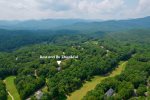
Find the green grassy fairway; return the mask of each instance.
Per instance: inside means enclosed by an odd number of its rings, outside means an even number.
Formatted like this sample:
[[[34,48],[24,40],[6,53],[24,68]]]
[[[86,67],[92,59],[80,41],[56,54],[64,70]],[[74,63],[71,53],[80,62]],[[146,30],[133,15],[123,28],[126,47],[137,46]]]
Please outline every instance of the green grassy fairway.
[[[71,95],[67,97],[67,100],[80,100],[85,96],[87,92],[95,88],[95,86],[101,82],[103,80],[109,77],[113,77],[120,74],[125,68],[125,67],[127,63],[127,61],[125,62],[120,62],[119,66],[113,71],[108,75],[106,76],[95,76],[95,77],[90,80],[92,81],[87,81],[83,84],[83,88],[82,86],[79,90],[74,91],[76,92],[71,93]]]
[[[15,76],[9,76],[11,77],[7,77],[5,80],[6,87],[7,89],[13,97],[14,99],[15,100],[20,100],[20,97],[18,92],[15,86],[14,82]],[[9,95],[8,100],[12,100],[10,96]]]
[[[7,97],[7,100],[12,100],[12,99],[9,94]]]

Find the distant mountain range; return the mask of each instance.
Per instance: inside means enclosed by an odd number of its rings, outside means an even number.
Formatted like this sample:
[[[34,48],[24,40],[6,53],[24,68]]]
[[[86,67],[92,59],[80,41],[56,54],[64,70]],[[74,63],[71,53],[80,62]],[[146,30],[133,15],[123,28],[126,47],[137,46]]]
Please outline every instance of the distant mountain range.
[[[0,28],[3,29],[8,29],[23,30],[39,30],[52,29],[56,27],[58,27],[66,25],[72,25],[79,22],[86,22],[86,20],[74,19],[47,19],[43,20],[35,20],[19,21],[0,21]]]
[[[100,21],[87,20],[77,19],[55,19],[37,20],[19,21],[0,21],[0,29],[18,30],[59,30],[82,30],[89,31],[93,30],[98,31],[116,31],[132,29],[136,28],[141,29],[146,28],[144,29],[150,28],[150,17],[144,17],[146,18],[141,18],[125,20],[118,20]]]

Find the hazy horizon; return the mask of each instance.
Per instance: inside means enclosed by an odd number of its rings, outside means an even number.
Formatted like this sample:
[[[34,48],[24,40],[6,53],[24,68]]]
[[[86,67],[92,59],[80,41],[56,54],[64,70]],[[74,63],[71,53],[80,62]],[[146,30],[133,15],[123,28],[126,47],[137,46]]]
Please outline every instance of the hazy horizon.
[[[0,21],[9,21],[14,22],[12,21],[16,22],[15,21],[21,22],[28,21],[34,21],[47,20],[81,20],[85,21],[83,20],[88,21],[94,21],[92,22],[97,21],[101,22],[104,21],[112,21],[110,20],[114,21],[127,20],[137,19],[142,18],[150,17],[150,16],[144,16],[142,17],[131,18],[117,19],[88,19],[84,18],[86,19],[82,18],[49,18],[41,19],[43,18],[39,19],[21,19],[23,20],[19,19],[11,19],[13,20],[5,19],[0,19]]]

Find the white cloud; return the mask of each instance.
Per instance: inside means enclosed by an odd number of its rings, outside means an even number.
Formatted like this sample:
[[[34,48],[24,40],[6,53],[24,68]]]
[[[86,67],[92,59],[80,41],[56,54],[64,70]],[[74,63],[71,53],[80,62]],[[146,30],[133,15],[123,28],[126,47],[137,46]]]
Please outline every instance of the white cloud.
[[[129,2],[125,4],[125,0],[0,0],[0,10],[1,14],[0,15],[0,19],[33,19],[52,18],[80,18],[105,19],[118,19],[127,18],[138,17],[143,16],[150,15],[150,9],[149,4],[150,6],[150,1],[148,0],[139,0],[139,4],[138,2],[137,6],[131,7],[131,4],[129,8],[128,4],[130,1],[130,0],[127,1]]]
[[[150,1],[148,0],[140,0],[138,6],[136,10],[136,13],[140,15],[141,16],[143,16],[150,15]]]
[[[28,19],[32,18],[33,19],[43,18],[47,16],[48,16],[48,12],[42,11],[39,9],[39,3],[35,1],[37,0],[1,0],[0,3],[0,10],[1,14],[0,15],[0,19],[20,19],[18,20],[24,19]]]
[[[148,0],[139,0],[136,6],[134,6],[130,8],[128,8],[128,6],[125,7],[123,13],[122,11],[122,15],[125,16],[121,18],[137,18],[141,17],[150,16],[150,8],[149,4],[150,6],[150,1]]]
[[[79,5],[79,11],[82,11],[82,13],[86,12],[88,17],[95,18],[93,17],[98,18],[108,18],[113,16],[111,16],[113,13],[114,17],[116,12],[120,13],[119,12],[118,8],[119,9],[122,9],[123,7],[124,1],[122,0],[103,0],[100,2],[95,2],[91,0],[90,2],[86,0],[84,0],[80,2]]]
[[[66,17],[68,17],[75,18],[73,17],[82,18],[99,18],[97,19],[105,18],[109,18],[109,16],[112,17],[110,14],[115,14],[113,13],[119,10],[117,9],[122,9],[124,2],[123,0],[73,0],[75,1],[67,0],[56,0],[55,2],[51,0],[46,0],[44,1],[48,3],[41,5],[43,6],[42,8],[46,7],[49,11],[50,12],[52,12],[52,10],[56,11],[58,11],[53,13],[53,16],[58,17],[62,17],[61,16]],[[67,6],[63,8],[67,8],[69,9],[62,10],[58,10],[62,7],[57,5],[61,5],[65,6],[63,5]],[[62,15],[60,16],[58,15]],[[57,2],[59,3],[56,3]]]

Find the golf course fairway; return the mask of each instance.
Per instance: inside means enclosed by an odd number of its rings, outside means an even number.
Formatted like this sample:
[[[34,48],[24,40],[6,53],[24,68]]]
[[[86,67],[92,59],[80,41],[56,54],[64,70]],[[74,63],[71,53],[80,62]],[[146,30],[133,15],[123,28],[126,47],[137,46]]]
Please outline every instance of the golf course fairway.
[[[127,61],[123,61],[125,62],[120,62],[118,67],[106,76],[93,76],[95,77],[90,80],[92,81],[86,81],[81,88],[73,92],[72,92],[70,96],[67,96],[67,100],[80,100],[85,96],[87,92],[93,90],[96,86],[97,84],[101,83],[101,81],[109,77],[113,77],[117,75],[122,74],[120,73],[124,70],[127,63]]]

